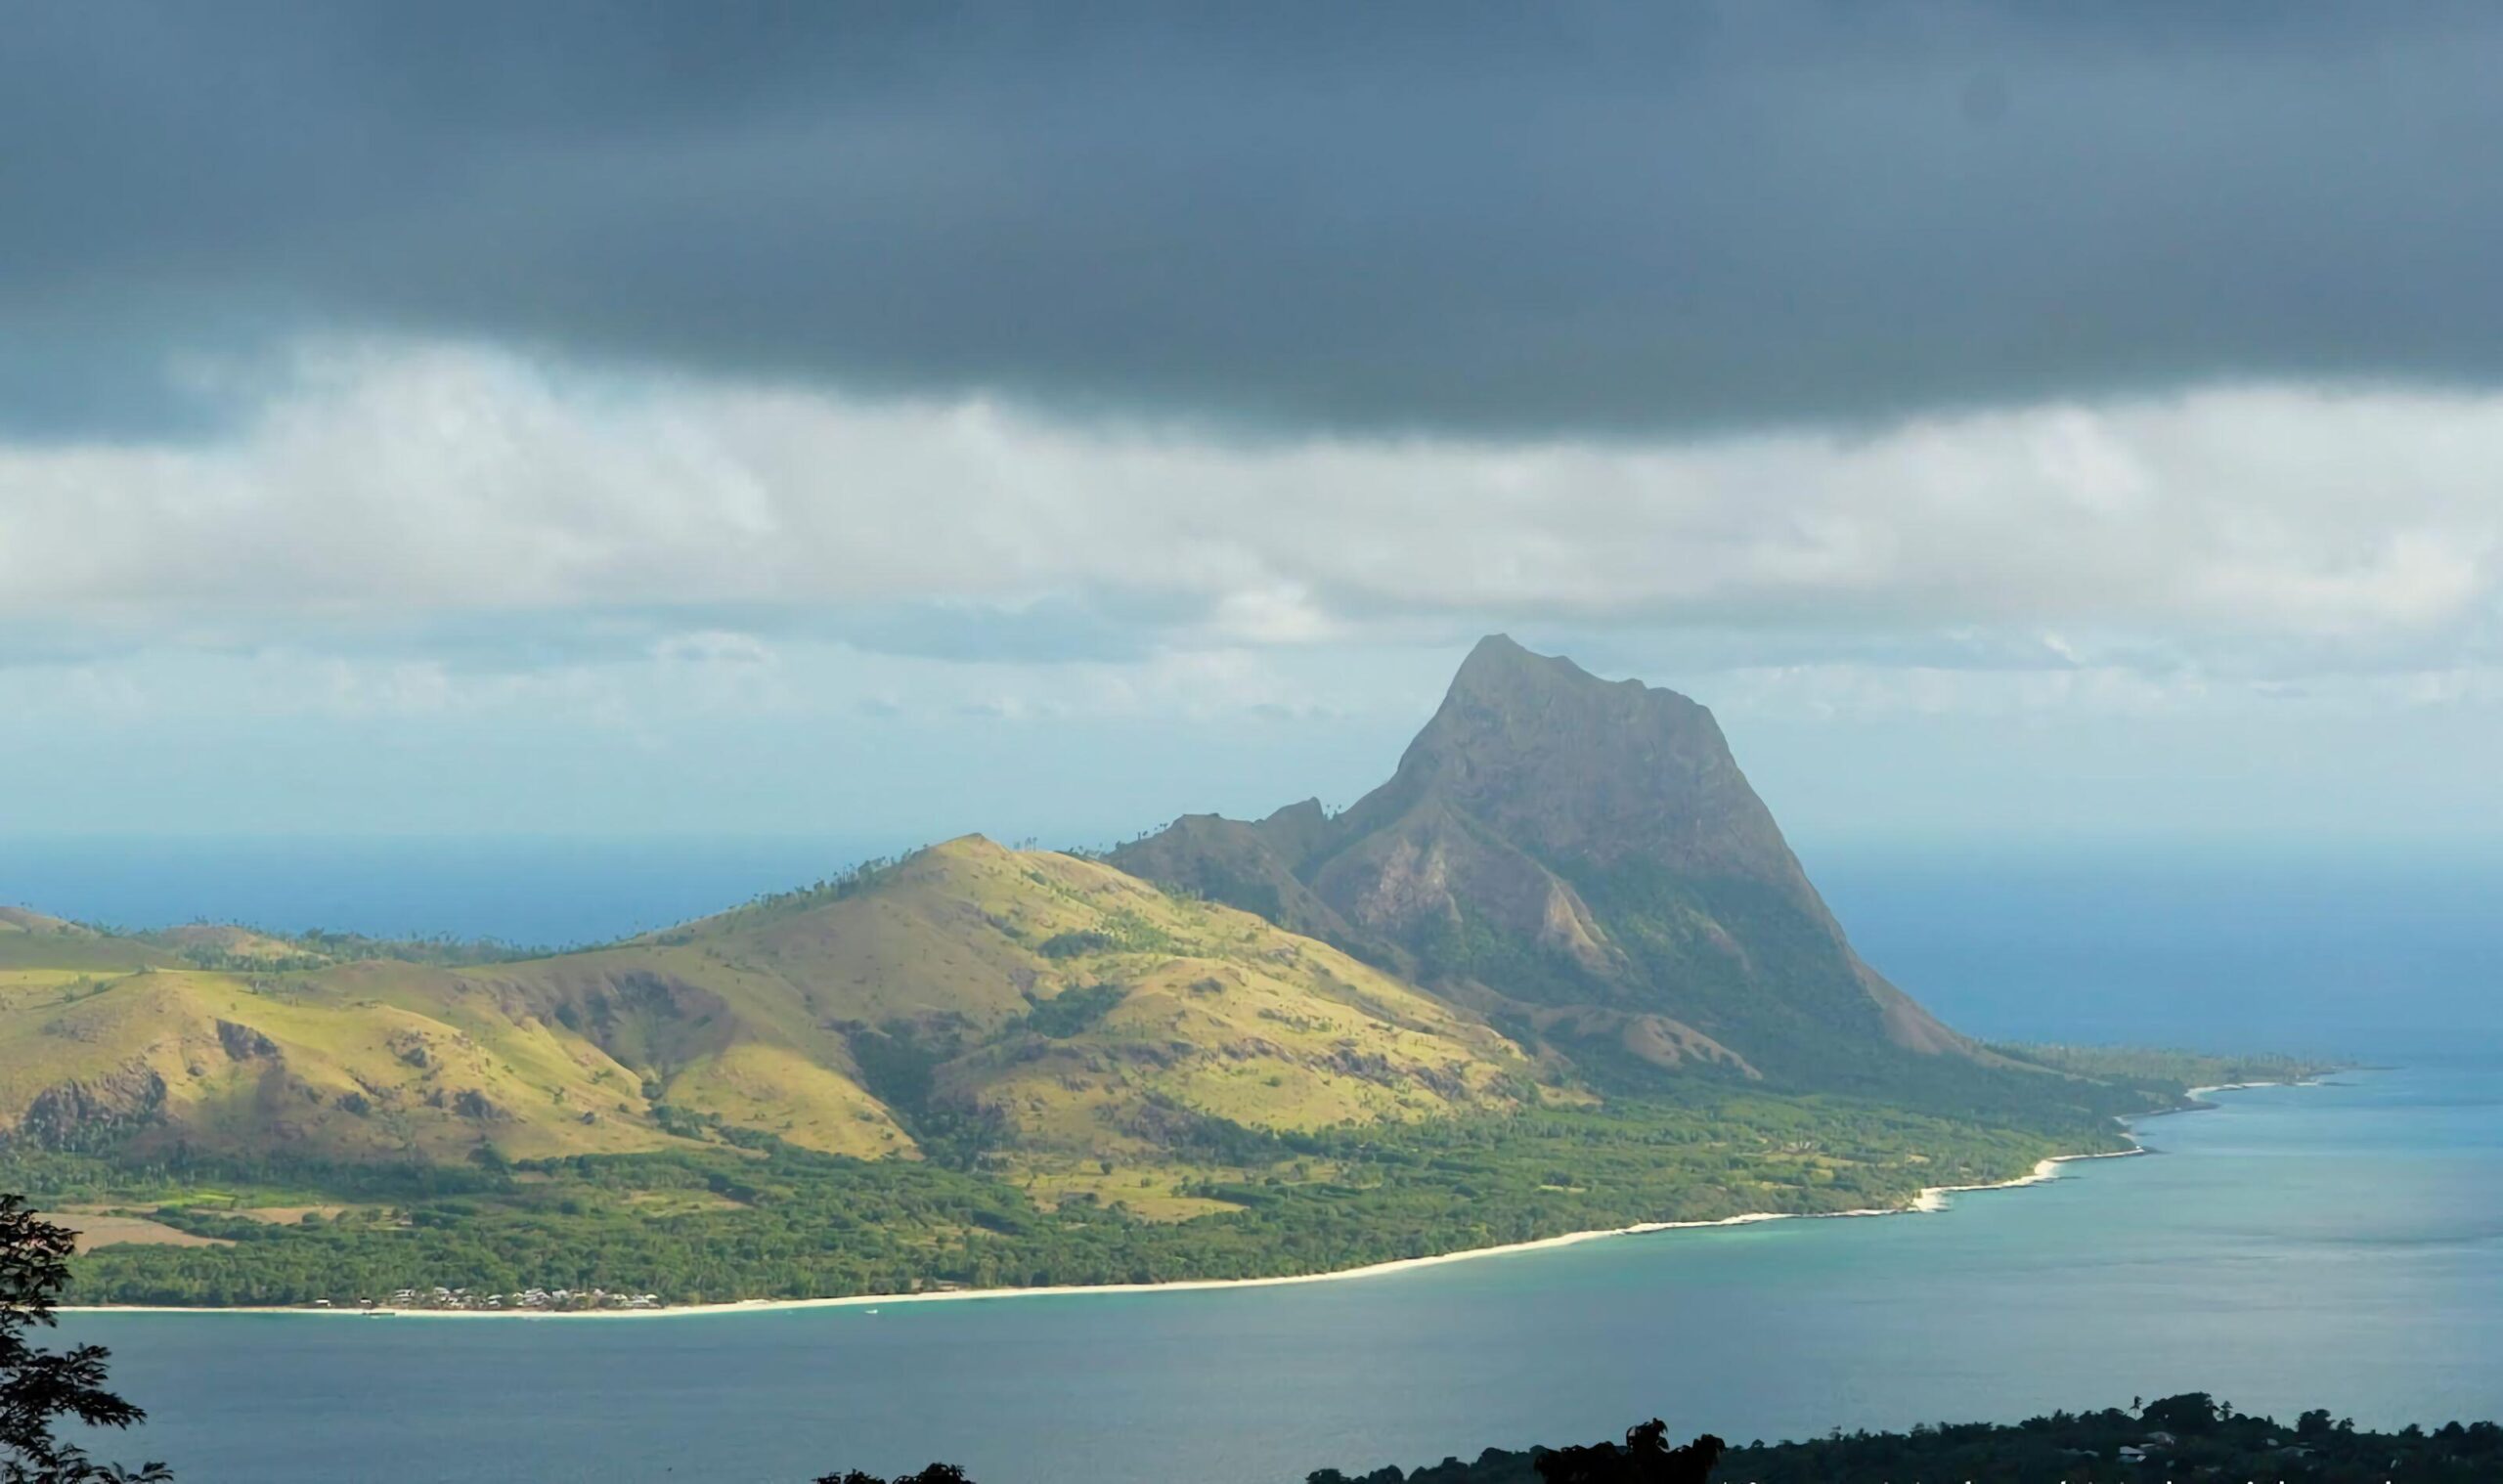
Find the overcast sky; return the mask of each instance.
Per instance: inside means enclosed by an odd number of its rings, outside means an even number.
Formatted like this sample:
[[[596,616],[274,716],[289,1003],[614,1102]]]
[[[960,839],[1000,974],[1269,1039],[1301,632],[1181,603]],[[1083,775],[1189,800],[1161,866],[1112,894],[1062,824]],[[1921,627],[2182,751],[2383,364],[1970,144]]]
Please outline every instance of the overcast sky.
[[[1186,810],[1348,801],[1385,774],[1471,640],[1490,629],[1704,699],[1785,821],[1812,835],[2194,829],[2234,834],[2484,836],[2503,815],[2503,9],[2463,5],[1970,5],[1007,7],[546,4],[7,6],[0,54],[0,832],[681,831],[1110,840]]]

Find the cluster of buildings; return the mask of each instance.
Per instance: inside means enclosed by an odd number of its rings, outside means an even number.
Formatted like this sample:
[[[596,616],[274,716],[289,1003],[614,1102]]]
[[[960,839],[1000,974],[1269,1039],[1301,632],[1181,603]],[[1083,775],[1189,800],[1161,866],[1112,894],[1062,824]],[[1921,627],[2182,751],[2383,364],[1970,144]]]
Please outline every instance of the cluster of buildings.
[[[385,1313],[403,1309],[488,1312],[568,1312],[588,1310],[646,1310],[664,1306],[655,1294],[612,1291],[600,1287],[585,1289],[532,1288],[511,1293],[480,1293],[465,1288],[437,1287],[429,1288],[406,1288],[396,1290],[386,1301],[360,1297],[354,1306],[363,1312]],[[329,1299],[315,1300],[312,1307],[326,1309],[337,1307]]]
[[[2158,1462],[2165,1451],[2174,1447],[2178,1440],[2173,1432],[2159,1430],[2148,1433],[2140,1443],[2120,1446],[2115,1456],[2121,1463],[2149,1463]],[[2101,1454],[2092,1449],[2065,1449],[2067,1457],[2083,1461],[2100,1460]]]
[[[2148,1433],[2139,1443],[2120,1446],[2114,1456],[2118,1462],[2131,1464],[2155,1464],[2164,1462],[2167,1454],[2177,1445],[2178,1440],[2173,1432],[2159,1430]],[[2275,1454],[2297,1460],[2314,1458],[2320,1451],[2311,1445],[2299,1442],[2288,1443],[2275,1436],[2264,1438],[2262,1446]],[[2068,1457],[2083,1461],[2100,1460],[2101,1455],[2093,1449],[2064,1449]]]

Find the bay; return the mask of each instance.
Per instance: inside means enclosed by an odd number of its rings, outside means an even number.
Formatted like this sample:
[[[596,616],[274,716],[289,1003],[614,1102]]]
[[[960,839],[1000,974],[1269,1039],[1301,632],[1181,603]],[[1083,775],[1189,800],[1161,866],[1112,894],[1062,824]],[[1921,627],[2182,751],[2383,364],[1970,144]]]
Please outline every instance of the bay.
[[[2151,1157],[2077,1163],[2039,1187],[1959,1196],[1940,1214],[1661,1233],[1340,1282],[1271,1288],[589,1321],[146,1314],[67,1316],[65,1334],[113,1346],[115,1378],[154,1419],[110,1453],[169,1459],[189,1484],[646,1480],[800,1481],[841,1465],[892,1472],[945,1458],[988,1484],[1299,1479],[1311,1468],[1416,1464],[1483,1448],[1611,1435],[1644,1417],[1744,1440],[2089,1407],[2199,1388],[2282,1417],[2318,1404],[2375,1425],[2503,1415],[2503,1061],[2455,1049],[2316,1086],[2218,1093],[2217,1110],[2146,1121]]]

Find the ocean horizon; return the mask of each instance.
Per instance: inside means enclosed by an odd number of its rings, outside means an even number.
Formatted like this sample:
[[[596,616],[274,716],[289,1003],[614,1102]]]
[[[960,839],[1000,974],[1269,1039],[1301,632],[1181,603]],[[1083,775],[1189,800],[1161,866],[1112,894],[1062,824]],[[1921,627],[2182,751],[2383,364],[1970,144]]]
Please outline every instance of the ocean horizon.
[[[1952,1025],[1986,1038],[2149,1044],[2371,1059],[2440,1050],[2464,1036],[2503,1038],[2503,940],[2487,927],[2492,903],[2503,899],[2503,845],[2360,849],[2350,842],[2067,837],[1908,841],[1861,838],[1800,841],[1797,853],[1863,955]],[[209,920],[289,932],[316,928],[393,937],[490,938],[524,947],[581,946],[674,925],[929,842],[874,836],[159,837],[23,837],[0,843],[0,901],[110,926],[140,929]]]

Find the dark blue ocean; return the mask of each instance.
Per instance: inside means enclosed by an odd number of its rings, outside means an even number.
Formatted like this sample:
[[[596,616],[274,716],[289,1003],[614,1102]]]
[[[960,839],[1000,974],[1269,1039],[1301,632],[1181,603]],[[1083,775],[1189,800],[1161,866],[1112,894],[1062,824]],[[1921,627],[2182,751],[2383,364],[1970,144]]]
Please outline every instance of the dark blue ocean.
[[[2147,1121],[2151,1157],[2073,1164],[2047,1185],[1959,1197],[1946,1213],[1649,1235],[1362,1280],[1289,1288],[590,1322],[125,1315],[72,1317],[66,1333],[112,1345],[116,1377],[156,1419],[114,1453],[168,1458],[196,1484],[552,1480],[803,1480],[839,1465],[894,1471],[944,1457],[990,1484],[1298,1479],[1312,1467],[1419,1463],[1494,1445],[1607,1435],[1647,1415],[1743,1439],[2086,1407],[2193,1388],[2282,1415],[2321,1405],[2377,1424],[2503,1414],[2503,966],[2494,927],[2503,877],[2494,855],[2192,845],[1897,850],[1809,842],[1801,854],[1867,956],[1952,1021],[1983,1034],[2340,1052],[2381,1064],[2320,1087],[2224,1093],[2218,1110]],[[131,924],[204,916],[565,943],[658,925],[906,843],[526,843],[493,847],[190,846],[134,856],[101,845],[0,851],[0,898]]]

